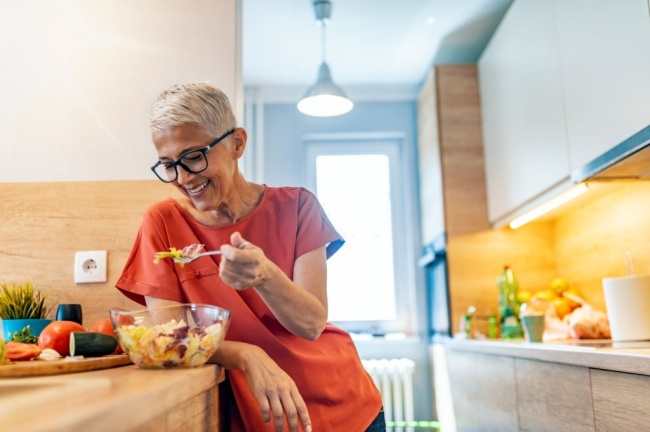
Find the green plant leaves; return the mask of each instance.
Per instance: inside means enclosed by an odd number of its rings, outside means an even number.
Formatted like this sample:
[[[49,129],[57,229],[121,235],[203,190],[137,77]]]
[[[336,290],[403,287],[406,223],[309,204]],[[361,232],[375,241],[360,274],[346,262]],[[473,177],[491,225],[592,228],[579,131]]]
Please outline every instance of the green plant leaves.
[[[5,319],[44,319],[49,311],[46,304],[47,295],[42,293],[38,290],[36,290],[31,282],[28,281],[22,284],[18,284],[12,283],[10,286],[5,283],[0,283],[0,318]]]

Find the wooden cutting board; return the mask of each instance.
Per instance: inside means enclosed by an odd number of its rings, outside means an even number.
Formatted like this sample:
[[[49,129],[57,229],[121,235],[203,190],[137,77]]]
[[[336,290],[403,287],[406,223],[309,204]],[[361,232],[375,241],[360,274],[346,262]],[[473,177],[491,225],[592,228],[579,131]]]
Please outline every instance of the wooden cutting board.
[[[128,365],[132,363],[126,354],[119,354],[100,357],[78,359],[74,359],[69,358],[49,361],[35,360],[20,362],[10,362],[0,365],[0,378],[4,377],[9,378],[39,376],[55,375],[104,369]]]

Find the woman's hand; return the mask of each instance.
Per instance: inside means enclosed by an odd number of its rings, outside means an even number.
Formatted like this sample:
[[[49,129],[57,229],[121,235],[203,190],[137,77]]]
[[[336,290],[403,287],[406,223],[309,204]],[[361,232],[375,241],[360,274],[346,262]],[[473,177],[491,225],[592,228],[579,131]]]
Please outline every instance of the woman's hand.
[[[306,405],[293,380],[259,347],[243,343],[228,341],[224,341],[218,350],[214,358],[215,361],[228,369],[240,369],[244,374],[249,388],[258,403],[262,418],[267,423],[273,420],[275,430],[281,432],[285,429],[283,418],[286,417],[290,432],[299,432],[298,423],[300,422],[305,432],[311,432],[311,422]]]
[[[246,241],[239,232],[231,234],[231,245],[221,246],[222,257],[219,269],[220,276],[225,283],[237,290],[242,290],[253,287],[279,322],[290,332],[308,340],[316,340],[325,328],[327,317],[326,260],[326,252],[323,246],[298,257],[294,264],[293,281],[288,277],[278,266],[267,258],[262,249]]]
[[[222,280],[231,287],[237,290],[243,290],[258,285],[270,277],[268,267],[271,263],[266,257],[261,249],[244,240],[240,234],[237,232],[231,236],[231,245],[223,245],[221,249],[222,253],[222,257],[219,269],[219,273]]]

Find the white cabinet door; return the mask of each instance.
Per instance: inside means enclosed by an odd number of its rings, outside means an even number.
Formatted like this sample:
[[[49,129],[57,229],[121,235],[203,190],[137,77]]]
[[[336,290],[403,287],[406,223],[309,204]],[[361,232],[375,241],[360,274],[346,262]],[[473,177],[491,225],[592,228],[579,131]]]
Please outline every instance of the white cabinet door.
[[[571,169],[575,169],[592,160],[622,141],[650,124],[650,18],[648,0],[556,0],[559,45],[563,79]]]
[[[437,121],[438,117],[437,99],[435,81],[435,70],[433,67],[428,75],[418,100],[418,153],[420,184],[420,196],[422,235],[422,246],[428,245],[445,232],[442,168],[441,161],[438,125]]]
[[[510,8],[479,61],[479,74],[481,91],[489,216],[491,223],[504,218],[530,200],[569,178],[570,172],[557,38],[553,3],[545,0],[517,0]]]

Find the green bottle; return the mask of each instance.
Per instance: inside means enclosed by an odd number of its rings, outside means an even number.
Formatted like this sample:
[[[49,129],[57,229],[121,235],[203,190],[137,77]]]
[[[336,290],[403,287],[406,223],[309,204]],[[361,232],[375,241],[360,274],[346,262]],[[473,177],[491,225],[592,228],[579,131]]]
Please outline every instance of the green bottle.
[[[499,311],[502,338],[506,339],[517,338],[523,337],[522,329],[516,312],[517,308],[517,297],[518,283],[511,268],[506,264],[503,271],[498,279],[499,297]]]

